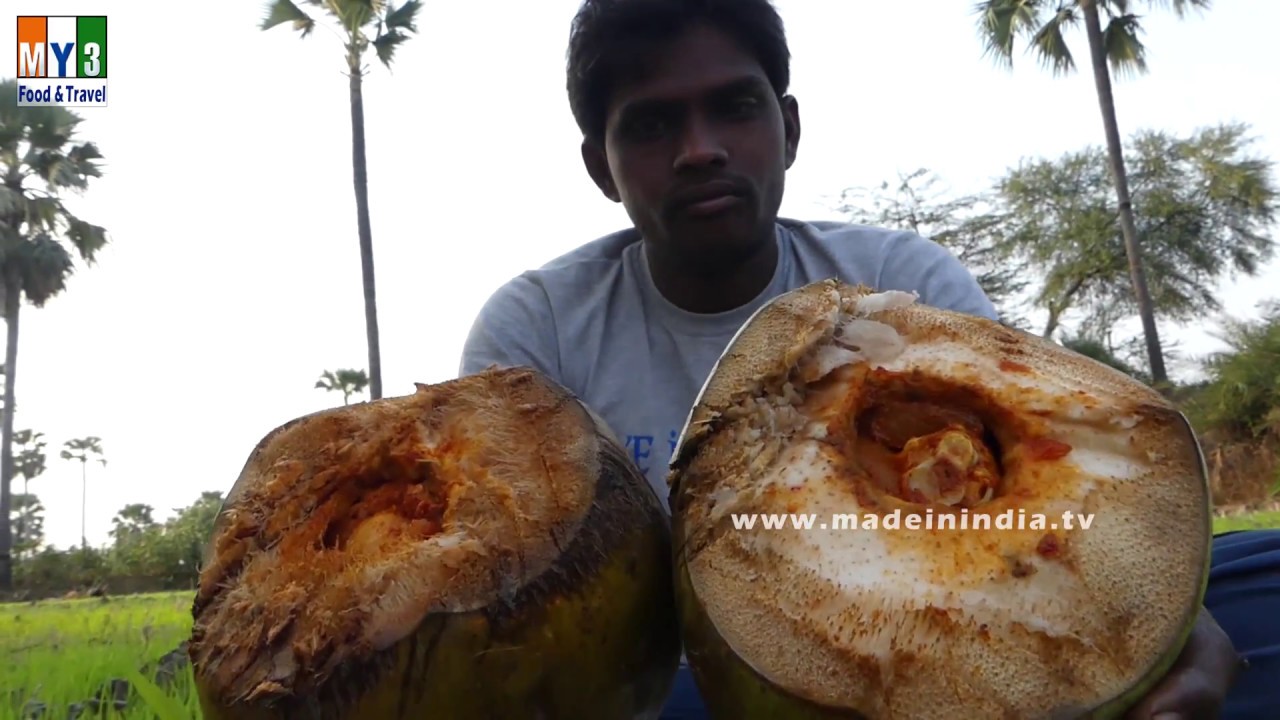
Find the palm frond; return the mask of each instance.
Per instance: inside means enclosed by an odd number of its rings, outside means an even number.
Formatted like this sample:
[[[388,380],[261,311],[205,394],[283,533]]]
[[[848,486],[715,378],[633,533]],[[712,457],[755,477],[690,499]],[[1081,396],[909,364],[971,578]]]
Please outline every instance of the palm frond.
[[[1042,64],[1056,75],[1070,73],[1075,67],[1074,59],[1066,42],[1063,31],[1070,28],[1079,22],[1080,17],[1074,4],[1066,4],[1059,7],[1055,13],[1033,35],[1031,45]]]
[[[416,17],[422,6],[420,0],[409,0],[398,8],[389,6],[384,22],[388,31],[394,31],[398,30],[416,34],[418,31],[416,25]]]
[[[1113,16],[1103,31],[1103,44],[1106,56],[1115,75],[1127,75],[1148,72],[1145,57],[1146,49],[1138,37],[1142,30],[1137,16],[1130,14]]]
[[[269,6],[267,14],[260,25],[260,29],[265,31],[284,23],[291,23],[293,29],[300,32],[300,36],[304,38],[314,30],[316,21],[290,0],[274,0]]]
[[[25,207],[27,199],[22,193],[3,184],[0,184],[0,218],[7,217],[21,216],[25,214]]]
[[[60,216],[65,211],[61,202],[54,196],[32,194],[28,196],[21,196],[21,215],[25,220],[28,228],[37,231],[55,231]]]
[[[34,148],[45,150],[60,150],[73,136],[77,127],[83,119],[62,106],[40,106],[21,109],[28,112],[19,113],[18,127],[25,125],[27,129],[25,134],[27,142]]]
[[[68,159],[74,168],[75,172],[84,177],[101,177],[101,170],[96,161],[104,158],[94,142],[87,142],[72,147],[67,153]]]
[[[46,233],[39,233],[19,244],[12,257],[5,257],[5,263],[16,262],[22,290],[30,302],[37,307],[41,307],[45,302],[65,289],[66,281],[73,272],[74,265],[71,257],[63,245]]]
[[[409,39],[409,33],[416,33],[416,16],[421,8],[420,0],[407,0],[404,5],[397,8],[389,6],[386,17],[380,25],[379,34],[373,41],[372,45],[378,58],[389,70],[395,53],[399,45]]]
[[[396,49],[399,45],[409,39],[409,37],[396,30],[392,30],[376,38],[372,44],[379,60],[389,69]]]
[[[983,57],[991,56],[997,64],[1006,67],[1012,67],[1013,46],[1018,36],[1028,34],[1039,25],[1040,9],[1040,0],[984,0],[975,6],[975,13],[979,16],[978,25],[979,33],[984,45]]]
[[[91,264],[95,261],[97,253],[107,244],[107,233],[104,227],[90,223],[70,215],[65,215],[67,223],[66,237],[81,257],[87,264]]]
[[[336,16],[343,29],[350,35],[357,35],[363,27],[377,17],[381,9],[385,4],[385,0],[329,0],[327,5]]]

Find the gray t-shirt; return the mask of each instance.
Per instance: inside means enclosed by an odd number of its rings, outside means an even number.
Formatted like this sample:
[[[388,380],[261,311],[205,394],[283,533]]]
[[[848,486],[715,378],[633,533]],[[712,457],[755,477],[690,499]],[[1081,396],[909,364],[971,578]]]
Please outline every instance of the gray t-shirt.
[[[800,222],[780,218],[776,234],[780,259],[770,285],[747,305],[719,314],[694,314],[672,305],[655,289],[637,231],[626,230],[597,239],[537,269],[523,273],[498,289],[482,308],[465,343],[459,372],[465,376],[492,365],[533,367],[566,387],[606,420],[667,507],[666,467],[687,414],[710,370],[739,327],[767,300],[797,287],[830,278],[883,290],[917,291],[923,304],[996,319],[996,310],[968,270],[947,249],[914,233],[829,222]]]

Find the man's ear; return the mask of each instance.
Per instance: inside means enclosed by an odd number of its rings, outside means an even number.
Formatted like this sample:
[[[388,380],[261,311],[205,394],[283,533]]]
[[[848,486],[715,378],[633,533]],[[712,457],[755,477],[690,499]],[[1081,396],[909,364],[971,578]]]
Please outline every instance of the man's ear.
[[[781,107],[784,125],[786,160],[786,168],[790,169],[795,161],[797,154],[801,130],[798,102],[792,95],[782,97]]]
[[[614,202],[621,202],[620,196],[613,181],[605,151],[601,145],[589,139],[584,139],[581,146],[581,153],[585,167],[592,180],[606,197]]]

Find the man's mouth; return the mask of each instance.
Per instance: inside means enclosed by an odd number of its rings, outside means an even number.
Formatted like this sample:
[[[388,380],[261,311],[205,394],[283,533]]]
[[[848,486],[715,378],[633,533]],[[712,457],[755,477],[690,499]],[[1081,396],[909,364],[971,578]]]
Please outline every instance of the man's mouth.
[[[694,216],[705,216],[717,214],[737,206],[743,202],[742,197],[732,194],[726,194],[689,204],[683,209],[686,214]]]
[[[697,217],[707,217],[728,211],[742,205],[745,201],[744,196],[730,183],[722,181],[714,181],[690,188],[679,193],[674,198],[674,208],[683,215]]]

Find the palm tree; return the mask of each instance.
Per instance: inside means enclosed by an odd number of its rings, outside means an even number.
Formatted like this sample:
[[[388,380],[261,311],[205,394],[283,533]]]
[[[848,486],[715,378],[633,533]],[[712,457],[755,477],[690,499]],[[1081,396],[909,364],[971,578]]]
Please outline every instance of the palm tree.
[[[14,444],[18,449],[15,455],[15,473],[23,478],[23,494],[29,494],[29,482],[47,470],[44,434],[27,429],[14,433]]]
[[[14,434],[13,444],[17,449],[15,456],[15,473],[22,478],[23,486],[22,497],[32,498],[29,492],[29,482],[45,471],[47,458],[43,433],[25,429]],[[11,494],[12,512],[16,516],[15,547],[22,537],[26,537],[24,524],[30,513],[17,506],[14,500],[16,496]]]
[[[1083,20],[1117,196],[1120,222],[1135,296],[1143,326],[1152,379],[1157,386],[1167,385],[1167,375],[1133,215],[1126,171],[1111,85],[1111,73],[1146,72],[1145,47],[1138,37],[1142,30],[1137,15],[1130,12],[1133,0],[982,0],[976,7],[980,32],[985,44],[985,55],[992,55],[1002,66],[1011,67],[1014,41],[1019,36],[1026,36],[1032,52],[1056,75],[1070,73],[1076,65],[1064,37],[1064,31]],[[1145,0],[1148,6],[1170,5],[1180,19],[1191,8],[1208,8],[1212,0]],[[1108,19],[1106,29],[1102,27],[1101,16],[1104,12]]]
[[[304,0],[304,4],[319,8],[339,25],[344,46],[349,85],[352,131],[353,173],[363,285],[371,396],[375,400],[382,397],[382,384],[371,229],[369,216],[362,80],[366,70],[363,63],[365,52],[372,46],[378,59],[389,69],[397,46],[409,39],[409,33],[416,33],[415,18],[421,7],[420,0],[408,0],[397,9],[384,0]],[[290,0],[273,0],[268,7],[268,14],[260,26],[264,31],[289,22],[303,39],[315,29],[317,21]]]
[[[344,398],[344,405],[349,404],[350,396],[364,390],[370,382],[364,370],[346,369],[340,369],[336,371],[324,371],[313,387],[332,392],[341,392]]]
[[[20,309],[23,298],[37,308],[64,290],[74,268],[73,252],[89,265],[107,241],[106,230],[76,217],[63,204],[62,195],[85,191],[90,179],[102,176],[97,163],[102,157],[94,143],[78,141],[75,130],[83,119],[64,107],[20,107],[16,105],[17,81],[0,81],[0,293],[7,330],[2,418],[0,434],[0,591],[12,588],[12,529],[10,525],[11,484],[15,473],[13,453],[16,371]]]
[[[94,436],[87,437],[69,440],[64,443],[64,448],[60,454],[62,459],[80,461],[82,468],[82,547],[87,549],[86,516],[87,478],[86,468],[88,459],[92,455],[98,456],[98,462],[105,467],[107,461],[102,456],[101,438]]]

